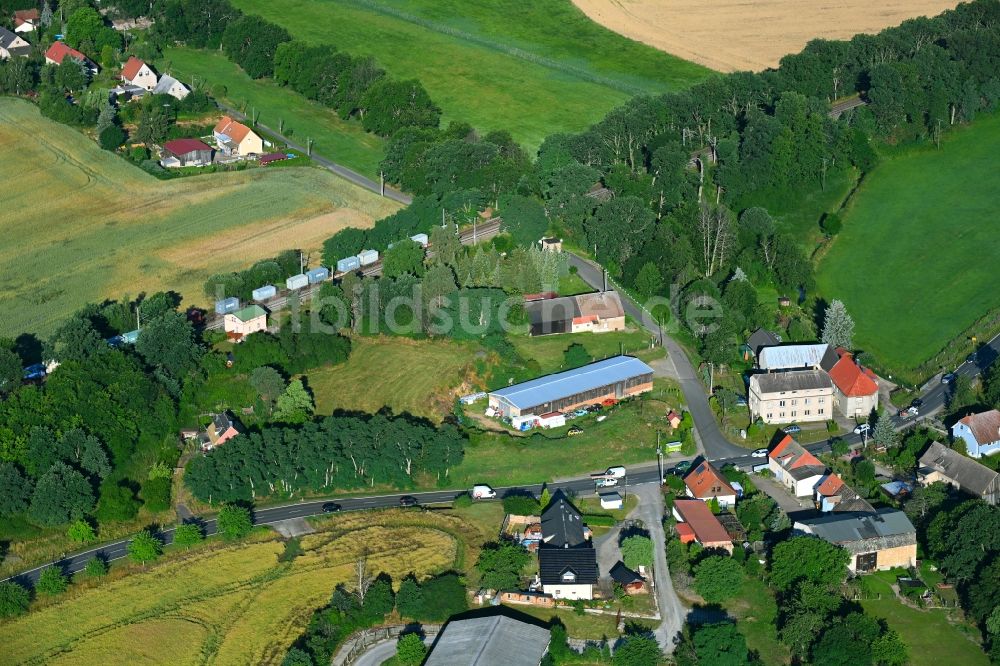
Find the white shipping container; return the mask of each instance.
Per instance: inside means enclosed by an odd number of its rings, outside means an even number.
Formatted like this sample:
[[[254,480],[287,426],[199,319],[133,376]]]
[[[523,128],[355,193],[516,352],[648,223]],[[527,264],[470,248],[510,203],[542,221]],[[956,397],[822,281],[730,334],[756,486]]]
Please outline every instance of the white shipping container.
[[[264,301],[274,297],[276,294],[277,288],[273,285],[266,285],[253,290],[252,295],[252,299],[256,301]]]
[[[286,288],[290,290],[298,290],[308,285],[308,277],[304,274],[297,274],[286,279]]]
[[[374,250],[364,250],[356,256],[362,266],[366,266],[374,263],[378,261],[379,255],[378,251]]]

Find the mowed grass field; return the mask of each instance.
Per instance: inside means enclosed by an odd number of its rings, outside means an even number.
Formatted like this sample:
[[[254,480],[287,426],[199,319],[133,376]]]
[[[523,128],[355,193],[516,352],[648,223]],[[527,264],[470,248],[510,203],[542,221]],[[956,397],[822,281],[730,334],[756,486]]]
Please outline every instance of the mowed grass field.
[[[455,535],[463,525],[452,517],[440,517],[441,528],[396,512],[346,514],[323,522],[318,532],[302,538],[303,554],[288,564],[277,561],[284,547],[276,536],[257,536],[258,541],[228,546],[216,544],[91,588],[72,588],[65,598],[0,626],[3,663],[96,666],[115,663],[144,664],[247,664],[280,663],[289,646],[298,637],[315,609],[324,606],[337,583],[349,584],[357,555],[367,551],[370,571],[388,573],[396,584],[411,571],[419,577],[449,570],[468,555]]]
[[[184,295],[186,304],[207,304],[202,294],[203,281],[215,272],[238,269],[288,248],[318,249],[326,238],[345,226],[367,227],[399,206],[352,185],[319,168],[261,169],[160,181],[98,146],[77,131],[41,117],[36,108],[24,101],[0,97],[0,306],[4,309],[0,336],[15,336],[23,332],[48,335],[62,319],[88,302],[158,290],[174,290]]]
[[[1000,150],[1000,114],[982,117],[947,137],[939,151],[930,146],[903,152],[879,165],[861,186],[845,209],[843,230],[818,266],[817,281],[824,299],[843,299],[856,324],[855,346],[872,352],[881,365],[901,371],[914,368],[934,355],[977,320],[1000,305],[1000,292],[996,288],[996,258],[1000,252],[1000,172],[995,158]]]
[[[634,95],[683,89],[711,74],[705,69],[625,38],[590,21],[568,0],[542,0],[514,3],[501,0],[482,0],[472,3],[455,0],[237,0],[233,3],[245,12],[258,14],[286,28],[295,38],[314,43],[328,43],[350,54],[371,55],[394,77],[419,79],[443,111],[443,123],[455,120],[468,122],[481,131],[504,129],[533,151],[548,134],[582,130]]]
[[[257,112],[257,121],[276,131],[281,127],[284,135],[302,147],[311,138],[316,153],[377,180],[379,171],[378,166],[384,155],[384,139],[364,131],[358,122],[341,120],[332,110],[309,100],[291,90],[278,85],[271,80],[254,80],[218,51],[199,50],[183,47],[167,47],[159,64],[162,71],[169,71],[188,83],[194,82],[217,95],[221,92],[219,86],[225,86],[225,94],[221,96],[222,101],[248,114]]]
[[[464,383],[466,370],[478,350],[478,346],[444,340],[418,341],[400,337],[378,338],[353,338],[351,355],[345,363],[312,371],[307,374],[307,383],[315,395],[317,414],[328,414],[337,409],[362,411],[372,413],[388,405],[396,414],[405,412],[439,421],[450,411],[458,388]]]
[[[957,0],[883,0],[877,3],[858,0],[804,4],[801,0],[725,0],[710,3],[689,0],[572,0],[576,5],[595,21],[621,34],[667,52],[720,71],[760,70],[777,66],[781,56],[800,51],[812,38],[849,39],[857,33],[876,33],[910,18],[935,15],[958,4]]]

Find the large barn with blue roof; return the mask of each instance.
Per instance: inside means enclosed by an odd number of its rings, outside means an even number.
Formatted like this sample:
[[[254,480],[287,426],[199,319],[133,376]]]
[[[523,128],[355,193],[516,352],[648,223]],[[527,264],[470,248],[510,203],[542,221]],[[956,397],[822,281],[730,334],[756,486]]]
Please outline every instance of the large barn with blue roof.
[[[540,415],[553,412],[569,410],[611,399],[620,400],[652,389],[653,369],[638,359],[628,356],[618,356],[570,370],[543,377],[495,391],[489,393],[489,404],[500,417],[510,418],[532,414]]]

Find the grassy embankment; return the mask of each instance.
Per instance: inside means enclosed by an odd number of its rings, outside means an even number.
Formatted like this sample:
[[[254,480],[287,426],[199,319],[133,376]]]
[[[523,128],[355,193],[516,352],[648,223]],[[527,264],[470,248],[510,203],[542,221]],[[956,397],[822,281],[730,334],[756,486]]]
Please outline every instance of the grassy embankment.
[[[994,114],[947,135],[938,151],[932,144],[904,149],[890,155],[866,178],[843,212],[844,228],[818,266],[817,283],[825,299],[843,299],[856,322],[855,346],[870,351],[880,366],[917,382],[935,369],[922,366],[980,319],[1000,307],[1000,293],[995,288],[995,258],[1000,248],[1000,222],[995,213],[1000,200],[1000,169],[996,169],[996,155],[1000,149],[1000,114]],[[938,362],[955,362],[971,350],[970,344],[953,344],[954,358],[940,358]],[[981,330],[980,337],[995,331]]]
[[[104,151],[79,132],[41,117],[36,108],[24,101],[0,97],[0,236],[0,271],[4,276],[0,297],[4,315],[0,336],[15,336],[26,331],[46,337],[61,320],[87,303],[142,291],[173,290],[185,296],[185,304],[207,304],[202,292],[203,281],[213,273],[236,269],[289,248],[316,249],[331,235],[344,226],[366,227],[399,207],[317,168],[259,169],[160,181],[118,157]]]
[[[546,136],[559,131],[580,131],[600,119],[611,109],[637,94],[683,89],[711,75],[710,70],[627,39],[592,22],[567,0],[512,4],[498,0],[464,3],[454,0],[237,0],[234,4],[245,12],[258,14],[286,28],[293,37],[314,43],[329,43],[350,54],[373,55],[392,77],[419,79],[443,111],[443,122],[464,121],[483,131],[505,129],[532,151]]]

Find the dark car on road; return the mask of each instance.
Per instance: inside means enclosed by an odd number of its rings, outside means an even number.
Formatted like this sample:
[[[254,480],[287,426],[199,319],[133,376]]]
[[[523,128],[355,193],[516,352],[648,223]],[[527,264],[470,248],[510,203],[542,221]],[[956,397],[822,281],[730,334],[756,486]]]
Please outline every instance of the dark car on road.
[[[956,377],[955,373],[950,372],[943,375],[941,379],[941,384],[950,384]]]
[[[341,506],[339,504],[331,502],[327,502],[322,505],[322,511],[325,513],[333,513],[341,511]]]
[[[971,363],[976,363],[977,361],[977,354],[978,353],[974,352],[967,356],[966,362]]]
[[[680,476],[684,475],[690,470],[692,465],[692,461],[680,461],[674,466],[673,470],[673,474]]]
[[[918,408],[922,406],[923,405],[923,401],[921,398],[917,398],[911,401],[911,407]]]
[[[418,505],[417,499],[411,496],[403,496],[399,498],[399,503],[401,507],[413,507]]]

